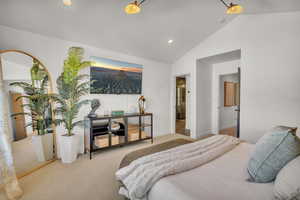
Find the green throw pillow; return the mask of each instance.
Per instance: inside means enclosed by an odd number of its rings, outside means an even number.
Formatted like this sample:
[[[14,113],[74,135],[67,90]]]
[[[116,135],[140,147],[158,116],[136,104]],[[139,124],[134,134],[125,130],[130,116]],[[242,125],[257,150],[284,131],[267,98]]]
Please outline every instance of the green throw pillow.
[[[296,134],[296,128],[285,127],[283,126],[278,126],[268,133],[263,136],[257,143],[254,151],[250,158],[247,169],[250,176],[250,181],[261,183],[265,183],[274,181],[277,175],[282,168],[290,161],[297,157],[300,153],[300,141]]]

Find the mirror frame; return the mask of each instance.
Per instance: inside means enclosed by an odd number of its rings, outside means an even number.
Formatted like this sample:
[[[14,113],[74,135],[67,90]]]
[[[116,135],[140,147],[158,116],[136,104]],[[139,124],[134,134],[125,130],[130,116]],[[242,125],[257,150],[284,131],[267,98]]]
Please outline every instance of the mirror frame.
[[[45,161],[43,164],[39,165],[28,171],[18,174],[17,172],[17,178],[20,179],[40,169],[57,160],[57,152],[56,133],[56,129],[55,125],[52,124],[53,134],[54,156],[53,159],[49,161]],[[41,67],[48,73],[49,77],[49,83],[50,81],[49,88],[49,93],[52,94],[53,92],[53,83],[51,75],[45,65],[37,58],[29,53],[26,52],[21,50],[12,49],[9,49],[5,50],[0,50],[0,62],[1,64],[2,55],[6,53],[13,53],[22,54],[30,57],[34,60],[38,61]],[[55,116],[52,109],[51,111],[52,119],[55,119]],[[51,100],[51,106],[53,109],[54,104]],[[1,65],[0,67],[5,67]]]

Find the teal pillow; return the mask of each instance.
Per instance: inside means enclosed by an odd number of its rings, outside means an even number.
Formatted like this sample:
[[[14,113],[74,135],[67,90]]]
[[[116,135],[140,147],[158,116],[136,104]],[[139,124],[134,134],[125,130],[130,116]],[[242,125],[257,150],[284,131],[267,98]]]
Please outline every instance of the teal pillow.
[[[299,138],[295,135],[296,131],[296,128],[285,127],[283,126],[278,126],[268,133],[263,136],[257,143],[254,151],[250,158],[247,169],[250,176],[250,181],[259,183],[263,183],[272,182],[276,177],[280,170],[290,161],[297,157],[300,153],[300,142]]]

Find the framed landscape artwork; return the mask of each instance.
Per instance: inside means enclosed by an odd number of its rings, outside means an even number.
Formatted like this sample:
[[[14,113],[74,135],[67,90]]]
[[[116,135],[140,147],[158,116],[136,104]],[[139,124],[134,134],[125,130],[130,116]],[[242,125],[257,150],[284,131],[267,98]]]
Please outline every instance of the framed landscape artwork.
[[[90,93],[93,94],[142,94],[142,80],[143,66],[138,64],[129,63],[120,61],[112,60],[107,58],[95,57],[94,56],[89,59],[92,61],[92,65],[90,69],[91,87]]]

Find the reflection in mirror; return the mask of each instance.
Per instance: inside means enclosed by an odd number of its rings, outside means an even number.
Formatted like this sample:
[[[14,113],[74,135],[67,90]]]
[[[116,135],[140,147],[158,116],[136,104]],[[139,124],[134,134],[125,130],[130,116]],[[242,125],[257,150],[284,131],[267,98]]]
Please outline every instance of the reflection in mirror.
[[[42,67],[39,62],[24,54],[13,52],[5,52],[1,57],[3,72],[3,76],[5,88],[5,92],[8,96],[9,114],[11,117],[9,121],[10,133],[9,138],[12,142],[12,149],[16,172],[19,177],[46,164],[50,160],[54,159],[53,146],[53,130],[51,125],[52,117],[50,99],[50,89],[49,74]]]

